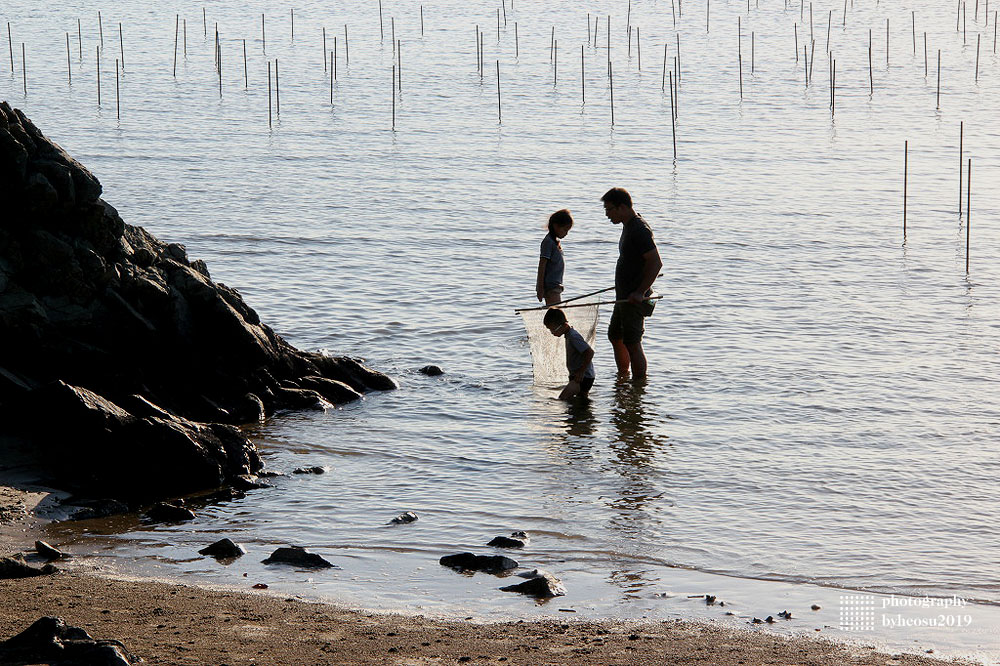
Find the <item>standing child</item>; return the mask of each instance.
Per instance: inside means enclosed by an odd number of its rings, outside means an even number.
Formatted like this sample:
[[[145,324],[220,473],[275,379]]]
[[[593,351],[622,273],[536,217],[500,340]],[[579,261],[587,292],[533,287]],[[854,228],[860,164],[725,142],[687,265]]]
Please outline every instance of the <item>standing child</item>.
[[[548,225],[549,232],[541,243],[539,262],[536,281],[536,295],[539,301],[545,301],[546,306],[560,302],[563,289],[564,260],[560,240],[566,236],[573,225],[573,219],[568,209],[562,209],[552,214],[549,218]]]
[[[595,374],[593,363],[594,351],[579,333],[569,325],[565,313],[561,310],[553,308],[548,310],[544,316],[543,323],[554,336],[564,336],[565,340],[567,369],[569,373],[569,382],[560,394],[559,399],[568,400],[576,396],[586,397],[594,382]]]

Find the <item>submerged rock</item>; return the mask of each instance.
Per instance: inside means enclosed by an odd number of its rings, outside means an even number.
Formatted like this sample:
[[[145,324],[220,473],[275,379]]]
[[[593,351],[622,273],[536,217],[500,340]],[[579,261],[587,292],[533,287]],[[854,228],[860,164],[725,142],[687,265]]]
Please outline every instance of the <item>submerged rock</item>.
[[[419,369],[419,372],[428,376],[439,376],[445,373],[443,371],[439,366],[435,365],[427,365]]]
[[[123,502],[112,499],[75,499],[70,502],[64,503],[69,506],[77,506],[81,507],[72,513],[67,519],[72,521],[79,520],[86,520],[107,517],[127,513],[131,510],[129,506]]]
[[[313,474],[317,475],[326,473],[326,468],[321,466],[313,466],[311,467],[302,467],[294,469],[292,473],[301,475],[308,474]]]
[[[235,543],[228,538],[224,538],[198,551],[200,554],[220,559],[236,558],[241,556],[247,552],[244,547]]]
[[[51,666],[129,666],[143,660],[129,652],[121,642],[114,640],[95,640],[84,629],[67,625],[61,617],[41,617],[24,631],[0,644],[0,663],[11,664],[45,663]]]
[[[56,560],[65,557],[64,553],[44,541],[36,540],[34,545],[36,552],[42,557],[48,560]]]
[[[521,583],[500,588],[503,591],[515,592],[541,598],[547,598],[566,595],[566,589],[562,582],[549,573],[542,573],[541,575],[530,578]]]
[[[487,546],[502,548],[523,548],[526,544],[526,540],[518,538],[501,536],[497,536],[490,541]],[[524,534],[523,532],[514,534]]]
[[[197,517],[194,512],[184,507],[169,503],[162,502],[155,505],[148,510],[146,514],[147,520],[151,522],[179,522],[193,520]]]
[[[462,571],[481,571],[486,573],[499,574],[518,567],[518,563],[513,559],[503,556],[489,556],[477,555],[470,552],[461,553],[442,557],[439,561],[441,565]]]
[[[418,520],[417,514],[411,511],[408,511],[404,513],[397,516],[390,520],[389,524],[397,525],[406,524],[414,522]]]
[[[288,547],[281,547],[275,550],[269,557],[262,561],[264,564],[287,564],[301,567],[312,568],[333,568],[335,566],[317,554],[308,552],[302,546],[292,546]]]
[[[12,557],[4,557],[0,558],[0,579],[16,579],[34,577],[55,573],[59,570],[49,563],[40,568],[33,567],[27,564],[21,555],[16,555]]]

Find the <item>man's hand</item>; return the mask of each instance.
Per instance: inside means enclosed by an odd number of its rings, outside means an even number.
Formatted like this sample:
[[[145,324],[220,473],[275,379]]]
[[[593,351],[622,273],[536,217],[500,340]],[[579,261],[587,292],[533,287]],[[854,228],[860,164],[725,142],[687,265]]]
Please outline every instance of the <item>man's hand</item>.
[[[537,286],[536,291],[537,300],[540,302],[544,299],[544,292],[543,288]]]
[[[630,293],[627,299],[629,304],[635,305],[639,305],[645,298],[644,294],[639,291],[635,291]]]

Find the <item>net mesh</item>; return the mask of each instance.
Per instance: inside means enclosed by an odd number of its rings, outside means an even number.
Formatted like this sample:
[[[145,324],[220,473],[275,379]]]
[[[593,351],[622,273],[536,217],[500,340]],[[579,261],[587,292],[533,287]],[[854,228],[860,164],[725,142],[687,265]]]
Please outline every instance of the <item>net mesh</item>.
[[[564,383],[569,379],[566,364],[565,338],[553,336],[543,324],[543,320],[546,310],[520,311],[526,329],[533,367],[534,383],[539,384],[555,384]],[[570,324],[586,341],[593,348],[595,343],[599,312],[599,303],[589,306],[566,308],[564,311]]]

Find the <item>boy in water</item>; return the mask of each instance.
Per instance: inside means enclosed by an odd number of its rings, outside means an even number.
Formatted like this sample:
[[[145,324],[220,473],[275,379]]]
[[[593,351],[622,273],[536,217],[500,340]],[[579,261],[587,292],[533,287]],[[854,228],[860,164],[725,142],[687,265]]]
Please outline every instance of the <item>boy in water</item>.
[[[594,382],[595,374],[593,363],[594,351],[579,333],[569,325],[565,314],[561,309],[548,309],[542,322],[554,336],[564,336],[565,340],[567,369],[570,376],[569,382],[559,395],[561,400],[569,400],[576,396],[586,397]]]

